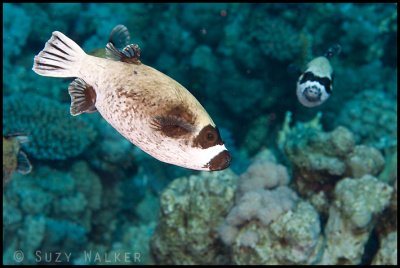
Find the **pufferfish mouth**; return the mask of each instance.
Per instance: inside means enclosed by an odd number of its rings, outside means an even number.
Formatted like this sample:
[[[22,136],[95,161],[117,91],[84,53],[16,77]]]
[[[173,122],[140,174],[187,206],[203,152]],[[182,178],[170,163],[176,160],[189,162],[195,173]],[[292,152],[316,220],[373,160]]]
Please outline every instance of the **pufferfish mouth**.
[[[210,171],[214,171],[226,169],[228,167],[229,167],[231,160],[231,156],[230,154],[226,149],[218,154],[213,158],[211,160],[208,164]]]
[[[311,102],[319,101],[321,97],[322,93],[321,94],[321,89],[316,86],[310,86],[312,87],[307,87],[304,91],[304,95],[307,100]]]

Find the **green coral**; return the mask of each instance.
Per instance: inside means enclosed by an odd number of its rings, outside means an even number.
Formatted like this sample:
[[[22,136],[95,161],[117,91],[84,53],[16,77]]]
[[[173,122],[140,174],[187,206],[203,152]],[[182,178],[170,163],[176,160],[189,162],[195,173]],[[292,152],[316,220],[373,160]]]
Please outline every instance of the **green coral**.
[[[254,38],[258,43],[262,53],[269,57],[282,61],[291,60],[297,56],[301,52],[300,34],[288,23],[284,20],[266,16],[264,12],[260,12],[256,10],[252,16],[252,19],[250,27],[254,27],[248,39]]]
[[[113,243],[111,251],[106,253],[111,256],[121,256],[121,258],[112,260],[112,264],[122,264],[126,265],[128,264],[147,265],[154,264],[152,258],[150,250],[150,240],[154,232],[156,226],[156,222],[149,222],[149,223],[138,225],[134,225],[128,224],[122,231],[122,240]],[[109,262],[105,261],[104,264],[110,264]]]
[[[102,232],[98,235],[98,230],[105,225],[111,230],[109,217],[106,223],[99,221],[103,189],[99,177],[91,171],[85,162],[76,162],[71,165],[70,172],[65,172],[41,165],[36,165],[31,173],[27,175],[16,174],[15,179],[10,181],[3,198],[3,221],[4,225],[3,232],[5,236],[3,241],[6,246],[5,252],[10,255],[17,250],[22,250],[25,256],[23,264],[37,263],[35,254],[36,250],[59,248],[67,252],[71,251],[73,255],[81,250],[87,242],[88,236],[105,236],[108,232]],[[17,264],[10,256],[6,256],[7,264]]]
[[[266,146],[266,141],[269,141],[268,137],[271,133],[271,125],[272,123],[269,115],[263,115],[258,117],[251,122],[248,128],[248,130],[244,138],[243,144],[242,146],[247,150],[250,155],[254,155],[257,152],[264,146]]]
[[[335,124],[344,126],[351,130],[354,134],[356,142],[373,146],[379,149],[383,149],[397,146],[397,103],[394,98],[384,91],[378,90],[364,90],[358,94],[344,105],[339,115],[336,120]]]
[[[69,106],[47,98],[31,93],[25,94],[17,94],[4,98],[3,115],[4,120],[3,131],[7,133],[20,132],[28,133],[30,141],[25,147],[26,151],[35,158],[40,159],[53,159],[62,160],[79,155],[95,140],[97,134],[94,128],[88,123],[80,117],[72,117],[69,113]]]

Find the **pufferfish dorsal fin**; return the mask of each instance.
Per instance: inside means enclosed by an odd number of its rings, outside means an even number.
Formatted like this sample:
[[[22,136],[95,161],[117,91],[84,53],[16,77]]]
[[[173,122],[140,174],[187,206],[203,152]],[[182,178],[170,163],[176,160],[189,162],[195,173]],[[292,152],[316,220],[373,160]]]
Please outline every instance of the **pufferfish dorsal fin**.
[[[118,50],[113,44],[114,43],[109,42],[106,46],[106,58],[118,61],[127,62],[125,63],[141,64],[140,57],[140,47],[136,44],[131,44],[127,46],[121,51]]]
[[[76,78],[69,86],[68,89],[71,99],[71,104],[70,111],[71,115],[75,116],[84,113],[92,113],[97,111],[95,106],[96,98],[96,93],[92,86],[88,85],[85,81],[80,78]]]
[[[130,34],[126,26],[120,24],[114,27],[110,34],[108,42],[111,42],[117,49],[121,49],[129,45],[130,41]]]
[[[106,58],[110,59],[129,63],[140,64],[140,47],[136,44],[129,44],[130,39],[130,35],[128,29],[123,25],[116,25],[113,29],[110,35],[109,40],[106,46]],[[123,46],[124,48],[120,50]]]

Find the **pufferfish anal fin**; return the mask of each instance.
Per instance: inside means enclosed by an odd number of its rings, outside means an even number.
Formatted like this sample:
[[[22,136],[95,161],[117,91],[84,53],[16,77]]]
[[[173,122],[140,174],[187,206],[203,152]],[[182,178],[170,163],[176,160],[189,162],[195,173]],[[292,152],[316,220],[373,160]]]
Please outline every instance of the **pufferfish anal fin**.
[[[92,113],[97,111],[95,106],[96,98],[96,93],[92,86],[88,85],[85,81],[80,78],[76,78],[69,86],[68,89],[71,99],[71,104],[70,111],[71,115],[75,116],[84,113]]]
[[[19,150],[17,157],[17,171],[22,174],[27,174],[31,172],[32,168],[32,166],[26,155],[23,151]]]
[[[127,62],[125,63],[141,64],[140,57],[140,52],[141,54],[140,47],[136,44],[131,44],[127,46],[121,51],[120,51],[115,47],[113,43],[109,42],[106,46],[106,58],[118,61]]]

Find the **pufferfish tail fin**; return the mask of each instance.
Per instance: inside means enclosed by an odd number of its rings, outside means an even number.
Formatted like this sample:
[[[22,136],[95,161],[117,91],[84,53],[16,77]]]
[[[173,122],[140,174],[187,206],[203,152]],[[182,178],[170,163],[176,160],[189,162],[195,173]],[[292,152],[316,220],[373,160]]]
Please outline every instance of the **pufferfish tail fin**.
[[[34,57],[34,64],[32,70],[38,74],[43,76],[56,77],[77,77],[82,60],[86,54],[79,45],[59,31],[54,31],[51,38],[47,41],[43,50],[38,55]]]

